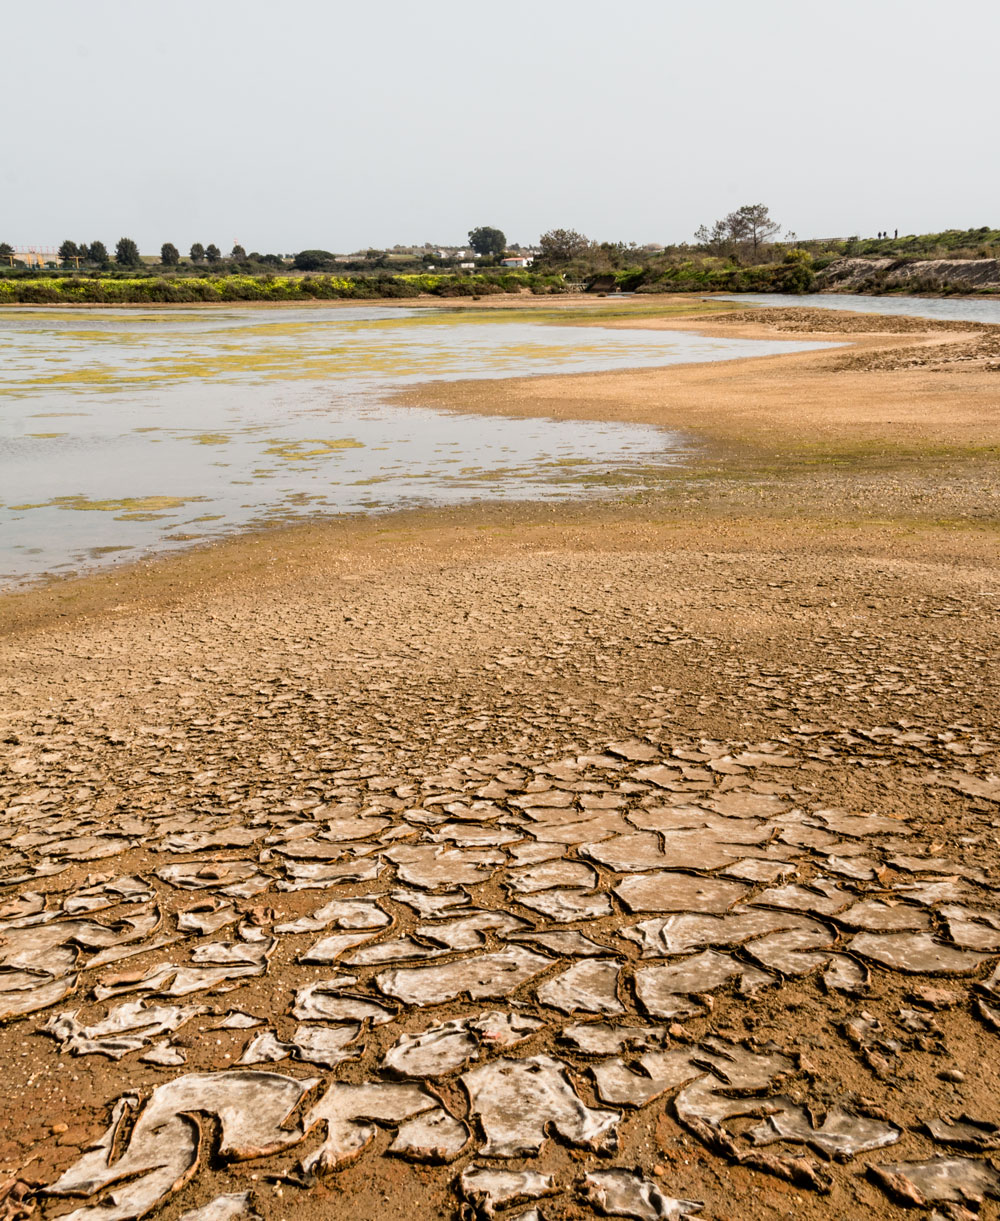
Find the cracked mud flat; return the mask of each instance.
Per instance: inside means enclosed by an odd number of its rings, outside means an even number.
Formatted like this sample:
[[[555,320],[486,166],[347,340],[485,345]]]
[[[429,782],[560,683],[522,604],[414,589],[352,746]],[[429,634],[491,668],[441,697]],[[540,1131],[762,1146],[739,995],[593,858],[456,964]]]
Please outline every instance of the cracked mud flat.
[[[504,533],[414,531],[375,545],[338,536],[307,561],[271,568],[266,539],[240,581],[211,584],[211,567],[164,568],[158,597],[119,586],[123,606],[61,621],[44,608],[4,636],[0,806],[0,1046],[5,1124],[0,1140],[0,1217],[87,1221],[457,1217],[544,1218],[996,1217],[1000,1195],[1000,746],[996,733],[996,561],[972,542],[801,546],[787,534],[603,525]]]
[[[37,1194],[7,1193],[7,1214],[113,1221],[207,1209],[206,1218],[264,1215],[402,1216],[419,1200],[420,1215],[727,1217],[734,1197],[748,1216],[888,1214],[905,1205],[990,1215],[998,1193],[1000,1018],[999,750],[990,735],[993,621],[964,610],[956,588],[983,580],[953,572],[949,595],[934,590],[935,571],[904,562],[841,561],[835,600],[824,563],[744,554],[719,560],[682,555],[522,556],[518,561],[369,575],[334,602],[314,586],[259,596],[259,617],[242,623],[225,601],[8,638],[0,966],[6,1113],[2,1170]],[[752,592],[757,608],[736,638],[720,634]],[[565,600],[558,629],[548,621],[553,596]]]

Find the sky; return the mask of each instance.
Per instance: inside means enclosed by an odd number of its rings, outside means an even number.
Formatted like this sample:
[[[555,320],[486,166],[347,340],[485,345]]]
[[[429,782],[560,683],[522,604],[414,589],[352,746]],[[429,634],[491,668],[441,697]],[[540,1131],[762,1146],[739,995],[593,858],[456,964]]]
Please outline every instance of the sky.
[[[3,6],[4,67],[0,87],[6,142],[0,174],[0,240],[24,247],[133,236],[146,254],[170,240],[185,252],[193,241],[283,254],[314,246],[339,252],[398,244],[461,243],[474,225],[496,225],[514,242],[530,245],[548,228],[575,228],[593,239],[667,243],[690,240],[695,229],[744,203],[765,202],[784,229],[806,238],[1000,225],[999,88],[1000,4],[995,0],[847,0],[831,5],[798,0],[184,0],[8,0]]]

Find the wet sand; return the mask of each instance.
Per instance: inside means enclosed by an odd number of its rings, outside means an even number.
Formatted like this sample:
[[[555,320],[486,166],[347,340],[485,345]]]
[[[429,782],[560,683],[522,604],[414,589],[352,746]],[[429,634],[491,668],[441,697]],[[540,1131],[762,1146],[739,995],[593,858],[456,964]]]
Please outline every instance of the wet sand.
[[[107,1130],[114,1101],[127,1091],[162,1100],[165,1116],[201,1111],[201,1136],[174,1117],[154,1136],[127,1130],[76,1195],[39,1195],[41,1213],[97,1221],[122,1150],[141,1209],[170,1220],[225,1193],[250,1191],[260,1215],[348,1218],[487,1216],[471,1167],[551,1175],[498,1214],[512,1220],[534,1206],[550,1221],[628,1205],[632,1215],[679,1216],[696,1200],[706,1218],[900,1216],[906,1195],[955,1218],[980,1194],[994,1213],[1000,950],[997,485],[1000,382],[990,329],[781,314],[683,323],[723,334],[829,337],[849,348],[709,366],[425,387],[413,401],[464,410],[655,422],[690,433],[701,449],[653,493],[606,505],[489,507],[293,528],[0,600],[3,740],[0,984],[11,1018],[0,1027],[7,1105],[0,1174],[48,1188]],[[319,1078],[301,1106],[255,1113],[275,1152],[233,1161],[214,1135],[220,1104],[204,1075],[229,1071],[264,1031],[256,1092]],[[173,1013],[176,1030],[144,1036],[118,1059],[89,1047],[108,1013],[137,1000],[209,1011]],[[411,1036],[448,1022],[449,1055],[435,1062]],[[325,1012],[310,1011],[302,990],[347,973]],[[233,1146],[253,1153],[254,1116],[235,1107]],[[340,1064],[316,1064],[317,1030],[347,1050]],[[918,1165],[942,1153],[950,1159],[943,1189]],[[257,1016],[259,1028],[217,1027],[232,1010]],[[148,1169],[169,1154],[177,1176],[164,1185]],[[344,1118],[328,1127],[310,1108],[320,1098]],[[192,1074],[184,1104],[170,1102],[169,1084]],[[17,1188],[6,1200],[10,1218],[27,1215]],[[335,909],[306,926],[287,926],[331,902]],[[79,1025],[38,1032],[67,1011]],[[306,1173],[323,1143],[328,1172]],[[962,1114],[985,1126],[949,1127]]]
[[[464,382],[428,385],[408,401],[480,412],[653,423],[694,434],[733,459],[771,458],[782,464],[880,446],[889,460],[914,446],[920,449],[996,446],[1000,440],[1000,407],[997,402],[998,328],[982,325],[791,309],[761,309],[702,319],[617,318],[604,325],[692,331],[719,337],[809,339],[849,345],[849,350],[825,350],[666,370],[640,370],[624,374],[512,379],[497,387]],[[870,376],[885,370],[897,374],[890,379]]]

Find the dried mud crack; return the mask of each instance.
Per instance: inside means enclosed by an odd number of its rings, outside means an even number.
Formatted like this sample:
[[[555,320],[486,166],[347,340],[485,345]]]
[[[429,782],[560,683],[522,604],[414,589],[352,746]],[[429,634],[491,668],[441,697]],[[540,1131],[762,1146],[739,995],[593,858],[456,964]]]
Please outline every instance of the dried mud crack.
[[[904,1204],[943,1216],[991,1215],[1000,1187],[993,1159],[1000,1144],[1000,910],[994,648],[997,592],[977,567],[855,556],[566,550],[496,557],[417,557],[341,579],[208,594],[185,605],[14,633],[6,639],[0,943],[0,1053],[5,1075],[4,1215],[123,1221],[146,1214],[220,1221],[240,1216],[729,1217],[895,1215]]]
[[[996,407],[993,329],[768,310],[713,320],[712,327],[854,336],[852,351],[613,375],[429,388],[434,403],[486,411],[648,421],[701,433],[715,461],[644,502],[589,509],[480,511],[254,538],[111,578],[62,585],[0,603],[0,1044],[5,1124],[0,1140],[0,1221],[84,1221],[374,1218],[687,1218],[996,1217],[1000,1192],[1000,742],[997,737]]]

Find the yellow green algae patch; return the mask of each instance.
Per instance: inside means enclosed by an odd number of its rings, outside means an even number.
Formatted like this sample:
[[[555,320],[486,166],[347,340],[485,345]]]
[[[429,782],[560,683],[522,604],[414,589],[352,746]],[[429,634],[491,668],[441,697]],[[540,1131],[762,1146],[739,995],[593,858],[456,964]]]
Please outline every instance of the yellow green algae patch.
[[[490,308],[462,307],[455,309],[419,308],[412,316],[400,317],[394,310],[379,318],[353,319],[318,315],[275,323],[263,317],[229,324],[209,341],[212,347],[206,351],[203,335],[182,336],[169,355],[161,355],[140,333],[100,332],[103,342],[129,343],[136,360],[124,366],[97,361],[85,367],[40,371],[33,377],[19,378],[18,389],[77,386],[86,390],[115,392],[130,386],[159,386],[181,381],[219,379],[244,381],[249,379],[317,380],[358,375],[424,372],[428,376],[453,368],[454,356],[446,354],[435,363],[403,344],[388,350],[380,344],[381,332],[476,325],[489,326],[506,323],[527,323],[535,327],[587,324],[601,327],[601,323],[695,315],[734,309],[733,303],[696,301],[679,303],[627,302],[603,306],[549,307],[531,310],[515,305]],[[539,334],[530,342],[520,342],[490,355],[481,353],[483,363],[499,369],[518,357],[559,361],[566,352],[561,345],[544,345]],[[581,353],[602,352],[600,343],[582,346]],[[342,341],[344,331],[352,336],[350,344]]]
[[[364,448],[364,444],[352,438],[340,438],[336,439],[305,439],[287,442],[275,441],[266,448],[265,452],[287,460],[298,461],[316,457],[324,457],[342,450]]]
[[[218,445],[227,443],[232,439],[227,434],[219,433],[203,433],[195,435],[191,438],[195,443],[203,445]]]
[[[28,437],[36,439],[46,439],[62,437],[68,434],[64,432],[35,432],[24,434]]]
[[[143,497],[95,500],[82,495],[59,496],[45,502],[9,506],[13,512],[39,508],[57,508],[66,510],[111,512],[126,515],[119,520],[150,520],[149,515],[183,507],[187,503],[206,499],[202,497],[149,496]]]

